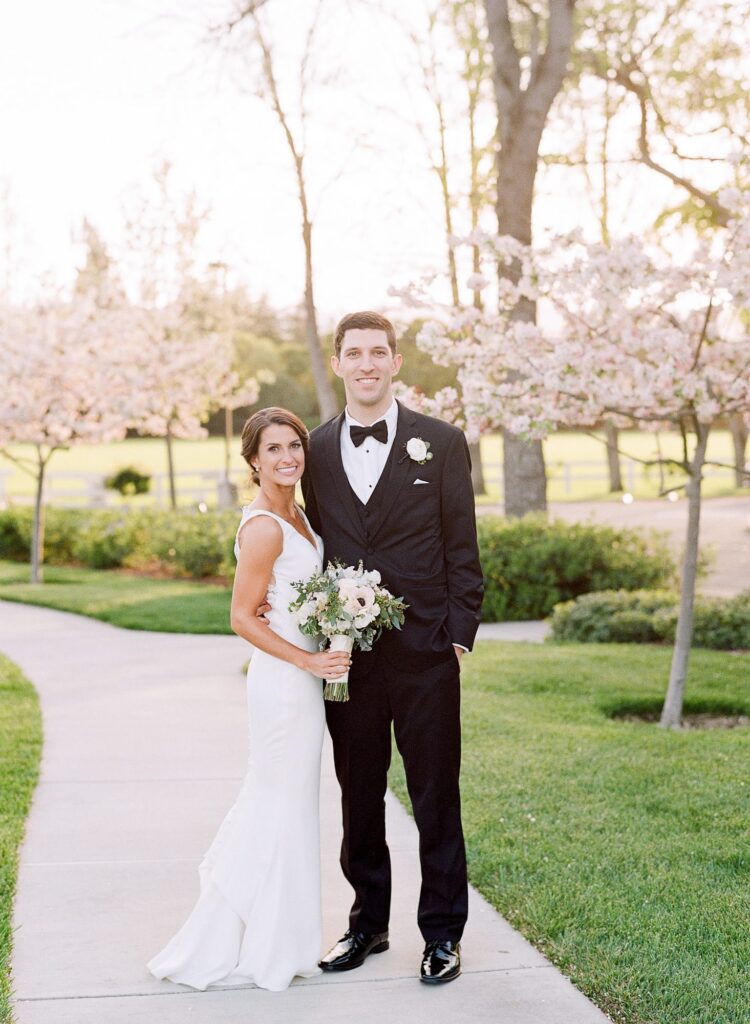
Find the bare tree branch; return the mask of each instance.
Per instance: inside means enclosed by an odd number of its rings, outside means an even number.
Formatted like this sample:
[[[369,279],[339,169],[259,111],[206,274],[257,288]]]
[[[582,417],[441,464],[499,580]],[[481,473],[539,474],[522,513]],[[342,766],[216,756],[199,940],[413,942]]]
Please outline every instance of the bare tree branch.
[[[609,67],[599,53],[589,52],[583,55],[585,63],[592,72],[604,81],[614,81],[635,98],[638,104],[640,117],[638,143],[639,159],[642,164],[683,189],[696,199],[710,212],[715,223],[719,226],[726,226],[730,218],[730,212],[715,195],[701,188],[688,178],[671,170],[653,156],[649,138],[650,114],[652,114],[661,133],[678,159],[684,159],[671,137],[671,127],[659,108],[653,94],[648,77],[635,60],[631,59],[617,67]],[[683,7],[687,0],[682,0],[675,8]],[[704,157],[696,157],[697,161]]]
[[[514,105],[520,92],[521,76],[520,56],[514,42],[508,7],[508,0],[486,0],[487,23],[490,39],[495,55],[495,81],[498,104],[501,110],[506,110]]]

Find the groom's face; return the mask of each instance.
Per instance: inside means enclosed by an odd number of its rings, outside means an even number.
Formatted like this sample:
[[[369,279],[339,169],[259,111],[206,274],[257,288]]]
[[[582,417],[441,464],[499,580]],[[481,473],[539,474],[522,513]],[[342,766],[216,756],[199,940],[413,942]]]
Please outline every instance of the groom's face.
[[[382,405],[391,395],[393,379],[399,371],[402,361],[402,355],[392,353],[385,332],[374,328],[347,329],[342,342],[339,357],[333,356],[331,361],[334,371],[344,382],[347,401],[366,407]]]

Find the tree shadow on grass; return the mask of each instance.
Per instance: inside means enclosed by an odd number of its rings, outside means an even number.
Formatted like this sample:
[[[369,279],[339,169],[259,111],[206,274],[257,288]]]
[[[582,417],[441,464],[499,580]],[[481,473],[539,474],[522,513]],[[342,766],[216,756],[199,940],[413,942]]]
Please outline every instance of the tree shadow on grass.
[[[689,698],[685,700],[682,719],[686,728],[732,728],[750,725],[750,699],[741,698],[732,700],[709,698]],[[632,723],[654,724],[659,722],[663,704],[663,698],[651,698],[645,697],[640,699],[614,700],[599,705],[604,714],[615,720]]]

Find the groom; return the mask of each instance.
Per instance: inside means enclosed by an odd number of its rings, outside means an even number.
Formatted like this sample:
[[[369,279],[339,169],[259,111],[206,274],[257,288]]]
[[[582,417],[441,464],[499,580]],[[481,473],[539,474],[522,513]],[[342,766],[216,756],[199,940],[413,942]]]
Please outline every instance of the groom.
[[[384,799],[391,753],[391,722],[404,763],[408,789],[418,830],[422,881],[417,920],[426,944],[419,972],[422,982],[449,982],[460,974],[460,941],[467,915],[466,863],[460,812],[460,658],[471,647],[477,630],[483,587],[478,551],[468,448],[462,432],[446,423],[408,410],[393,399],[392,383],[402,363],[391,321],[372,311],[346,315],[336,327],[333,369],[344,382],[347,403],[344,413],[313,430],[303,487],[308,518],[324,540],[325,558],[380,571],[383,585],[408,604],[404,629],[385,632],[372,651],[353,654],[348,703],[326,702],[326,713],[342,795],[343,829],[341,867],[355,894],[347,932],[319,964],[324,971],[346,971],[360,966],[369,954],[387,950],[391,886],[390,852],[386,843]]]

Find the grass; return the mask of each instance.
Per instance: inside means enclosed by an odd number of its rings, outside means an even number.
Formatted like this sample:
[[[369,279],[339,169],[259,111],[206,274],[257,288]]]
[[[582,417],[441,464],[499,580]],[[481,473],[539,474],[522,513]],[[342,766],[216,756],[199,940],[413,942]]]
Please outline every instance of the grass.
[[[0,655],[0,1021],[11,1021],[10,995],[11,991],[10,963],[12,944],[12,906],[16,883],[19,846],[23,835],[24,825],[37,779],[42,742],[42,728],[40,711],[35,691],[16,666]]]
[[[550,501],[607,500],[605,447],[602,442],[581,433],[560,431],[543,442],[549,482],[548,495]],[[48,470],[53,474],[60,472],[85,472],[109,474],[126,465],[133,465],[148,473],[166,472],[166,446],[161,438],[132,438],[123,441],[93,446],[78,446],[55,454]],[[214,437],[197,441],[174,441],[176,472],[192,475],[178,479],[178,487],[201,487],[200,472],[222,470],[224,463],[223,438]],[[482,437],[481,448],[488,488],[487,502],[497,502],[499,493],[498,485],[502,472],[502,438],[498,433]],[[635,466],[631,479],[623,463],[624,485],[638,498],[655,498],[659,492],[659,475],[656,467]],[[621,450],[640,458],[653,458],[657,453],[656,441],[652,434],[629,431],[621,434]],[[33,481],[9,460],[0,456],[0,471],[8,471],[6,489],[9,495],[30,497],[33,491]],[[723,475],[713,476],[714,470],[707,469],[703,494],[710,496],[748,493],[734,489],[732,476],[723,470]],[[731,436],[725,431],[715,431],[709,439],[709,457],[725,463],[733,463]],[[681,440],[677,434],[665,432],[659,436],[664,455],[680,456]],[[241,480],[247,476],[247,468],[240,456],[239,442],[235,439],[232,449],[232,468]],[[575,468],[575,479],[567,485],[564,474],[564,464],[575,461],[590,461],[596,465]],[[150,495],[126,499],[137,507],[153,503]],[[55,489],[69,487],[69,481],[49,481],[49,494],[54,495]],[[12,445],[9,449],[17,455],[30,455],[29,446]],[[123,501],[110,491],[108,499],[113,505]],[[214,501],[212,483],[205,498],[210,504]],[[680,476],[667,477],[669,484],[681,483]],[[194,503],[195,497],[185,493],[183,502]],[[582,479],[585,474],[594,474],[595,479]]]
[[[616,1021],[637,1024],[740,1024],[750,1020],[750,987],[746,978],[750,960],[749,729],[667,733],[653,725],[612,720],[611,714],[622,708],[658,709],[663,696],[671,651],[662,648],[631,645],[576,645],[557,647],[484,642],[464,665],[463,812],[471,881],[485,897]],[[688,710],[750,710],[750,657],[696,650],[691,657]],[[395,760],[392,784],[407,805],[401,763]]]
[[[129,629],[181,633],[230,633],[229,618],[231,592],[228,587],[191,581],[153,579],[119,572],[46,566],[44,570],[45,583],[39,586],[28,583],[28,565],[0,560],[0,599],[44,606],[89,616]]]
[[[664,732],[655,726],[613,719],[618,712],[658,710],[663,697],[671,652],[668,648],[636,645],[536,645],[483,642],[464,664],[463,808],[471,881],[498,909],[619,1024],[742,1024],[750,1018],[747,966],[750,961],[749,729]],[[44,588],[25,584],[26,566],[0,562],[0,598],[42,603],[137,628],[228,633],[229,591],[223,587],[72,569],[48,569]],[[750,712],[750,656],[697,650],[691,656],[687,711]],[[402,769],[397,759],[391,776],[395,791],[407,802]],[[36,768],[28,756],[20,772],[29,792]],[[20,716],[11,708],[6,720],[20,729]]]

